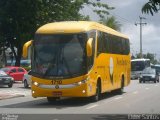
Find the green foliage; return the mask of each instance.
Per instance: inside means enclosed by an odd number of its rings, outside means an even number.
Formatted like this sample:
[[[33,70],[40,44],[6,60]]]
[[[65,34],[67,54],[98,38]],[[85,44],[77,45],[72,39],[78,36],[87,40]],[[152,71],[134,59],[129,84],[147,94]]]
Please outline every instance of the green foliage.
[[[151,59],[150,60],[152,64],[157,64],[158,62],[156,58],[155,59],[155,54],[151,53],[146,53],[148,54],[143,54],[143,58]],[[137,55],[133,57],[135,58],[141,58],[140,55],[140,53],[136,54]]]
[[[95,7],[94,12],[96,12],[101,18],[105,14],[110,14],[106,11],[113,8],[99,2],[91,2],[88,0],[0,0],[0,16],[1,14],[0,21],[0,35],[5,42],[7,42],[8,46],[10,46],[16,60],[16,65],[19,66],[22,53],[22,47],[24,43],[31,39],[33,39],[35,31],[41,26],[44,24],[51,22],[59,21],[63,21],[76,20],[74,21],[83,20],[89,20],[89,16],[84,16],[79,13],[80,9],[84,8],[84,4],[89,5],[91,5]],[[15,46],[17,49],[17,51],[14,50]]]
[[[152,16],[155,12],[156,14],[160,9],[160,0],[148,0],[150,1],[146,3],[142,8],[142,13],[146,13],[149,14],[149,12]]]
[[[108,17],[106,20],[106,18],[102,18],[100,21],[100,23],[101,23],[115,30],[120,31],[121,24],[117,21],[116,22],[116,18],[114,16],[110,16],[112,17]]]
[[[1,16],[0,23],[0,36],[2,36],[4,40],[6,40],[9,44],[15,57],[17,62],[16,64],[19,65],[22,52],[22,47],[23,43],[27,41],[29,36],[30,39],[32,35],[36,28],[36,19],[35,21],[36,15],[35,17],[36,12],[35,1],[27,0],[18,0],[20,1],[14,0],[1,0],[0,3],[0,12]],[[17,49],[17,54],[14,48],[15,46]]]
[[[88,5],[92,5],[94,7],[93,12],[95,12],[101,19],[105,18],[106,15],[110,15],[109,14],[108,10],[112,10],[116,8],[112,7],[109,6],[109,5],[101,3],[102,2],[88,2]]]

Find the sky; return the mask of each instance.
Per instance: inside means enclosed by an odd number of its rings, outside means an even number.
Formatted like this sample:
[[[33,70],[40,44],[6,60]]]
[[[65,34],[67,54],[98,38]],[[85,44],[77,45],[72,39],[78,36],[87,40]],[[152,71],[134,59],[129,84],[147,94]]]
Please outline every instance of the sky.
[[[149,0],[99,0],[100,2],[105,3],[112,7],[115,7],[115,9],[109,11],[111,15],[115,16],[117,21],[122,25],[121,28],[121,32],[125,34],[130,38],[131,48],[131,53],[134,54],[139,53],[140,51],[140,27],[138,24],[136,27],[135,23],[139,23],[140,21],[139,16],[147,18],[142,21],[145,23],[147,23],[147,25],[143,25],[142,30],[142,49],[143,53],[151,53],[155,54],[156,58],[159,59],[160,59],[160,11],[159,13],[155,13],[153,16],[149,14],[142,14],[141,10],[142,6]],[[96,14],[92,12],[93,8],[88,6],[86,6],[82,11],[83,14],[88,15],[90,16],[91,20],[96,21],[100,20],[99,19],[99,18]],[[97,0],[93,0],[91,1],[95,1]]]

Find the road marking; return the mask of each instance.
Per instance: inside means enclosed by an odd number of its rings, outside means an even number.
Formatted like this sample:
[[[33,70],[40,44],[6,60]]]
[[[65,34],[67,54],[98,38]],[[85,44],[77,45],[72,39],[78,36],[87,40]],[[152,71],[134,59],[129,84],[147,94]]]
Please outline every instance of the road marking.
[[[144,89],[149,90],[151,88],[146,88]]]
[[[95,104],[93,105],[86,108],[87,109],[91,109],[98,106],[99,105]]]
[[[138,92],[139,91],[134,91],[133,94],[137,94]]]
[[[159,86],[157,84],[154,86]]]
[[[117,100],[123,98],[121,95],[120,97],[116,97],[115,99]]]

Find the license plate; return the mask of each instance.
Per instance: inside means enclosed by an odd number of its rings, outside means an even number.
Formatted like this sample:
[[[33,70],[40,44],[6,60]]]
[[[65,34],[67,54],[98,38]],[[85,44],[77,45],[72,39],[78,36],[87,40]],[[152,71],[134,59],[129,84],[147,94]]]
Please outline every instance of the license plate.
[[[53,94],[53,96],[62,96],[62,92],[60,91],[54,91]]]
[[[149,78],[145,78],[145,80],[149,80]]]
[[[4,83],[9,83],[9,81],[4,81]]]

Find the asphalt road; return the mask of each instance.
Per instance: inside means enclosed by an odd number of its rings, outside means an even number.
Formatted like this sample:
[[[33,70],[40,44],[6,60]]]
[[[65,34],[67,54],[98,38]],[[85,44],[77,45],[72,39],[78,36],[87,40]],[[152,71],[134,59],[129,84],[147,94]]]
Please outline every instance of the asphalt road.
[[[16,82],[14,83],[12,88],[8,88],[8,86],[6,85],[0,85],[0,98],[2,94],[5,95],[11,95],[9,96],[13,95],[11,96],[17,95],[30,96],[31,95],[31,91],[30,88],[24,88],[24,86],[22,82],[20,81],[21,82]]]
[[[100,101],[92,103],[89,99],[66,98],[60,100],[52,104],[48,103],[46,99],[47,98],[32,98],[30,94],[30,89],[23,89],[22,84],[16,85],[13,89],[26,93],[25,97],[21,97],[9,99],[0,100],[0,113],[7,114],[5,113],[14,114],[160,114],[160,83],[139,83],[138,80],[132,80],[130,85],[124,89],[124,93],[121,95],[117,94],[113,92],[109,93],[106,93]],[[0,90],[4,89],[5,88],[0,88]]]

